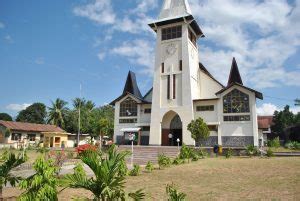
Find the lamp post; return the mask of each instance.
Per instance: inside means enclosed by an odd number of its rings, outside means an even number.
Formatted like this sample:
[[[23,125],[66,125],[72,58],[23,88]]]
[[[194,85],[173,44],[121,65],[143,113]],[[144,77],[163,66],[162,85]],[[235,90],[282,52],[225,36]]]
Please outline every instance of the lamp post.
[[[178,149],[179,151],[179,146],[180,140],[178,137],[177,140],[176,140],[178,145]]]
[[[171,133],[170,132],[168,136],[169,140],[169,146],[172,146],[173,144],[172,137],[173,139],[173,134]]]
[[[132,153],[131,158],[131,167],[133,167],[133,142],[135,137],[136,136],[132,133],[129,134],[129,139],[131,142],[131,149]]]

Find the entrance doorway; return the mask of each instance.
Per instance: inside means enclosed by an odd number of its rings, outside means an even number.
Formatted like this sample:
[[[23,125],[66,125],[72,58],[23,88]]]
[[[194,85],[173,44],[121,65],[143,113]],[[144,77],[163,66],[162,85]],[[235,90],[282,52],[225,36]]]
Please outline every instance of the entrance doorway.
[[[180,140],[179,144],[181,147],[182,143],[182,122],[180,117],[177,113],[173,111],[170,111],[164,115],[162,122],[162,146],[176,146],[178,145],[177,140],[178,138]]]

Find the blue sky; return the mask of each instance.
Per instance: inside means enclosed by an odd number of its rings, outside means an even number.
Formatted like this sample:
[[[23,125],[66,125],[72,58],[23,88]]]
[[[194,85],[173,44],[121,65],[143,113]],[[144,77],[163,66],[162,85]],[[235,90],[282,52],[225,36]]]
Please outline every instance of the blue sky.
[[[155,43],[155,34],[148,28],[147,23],[155,20],[159,13],[162,0],[125,0],[93,0],[67,1],[55,0],[48,1],[30,0],[26,1],[8,0],[1,0],[0,5],[0,85],[2,86],[0,102],[0,112],[7,112],[15,116],[19,110],[34,102],[42,102],[49,106],[51,101],[59,97],[69,102],[79,95],[79,84],[82,83],[82,94],[87,99],[93,100],[98,106],[108,103],[118,96],[122,91],[128,70],[136,72],[140,90],[144,93],[151,88]],[[232,57],[236,57],[244,81],[247,86],[263,92],[265,97],[263,101],[258,101],[258,109],[261,114],[270,114],[276,109],[280,109],[286,104],[294,105],[292,100],[300,97],[300,32],[300,1],[271,0],[267,1],[256,0],[189,0],[193,13],[207,38],[198,41],[200,60],[218,80],[225,84],[228,78]],[[299,108],[292,107],[294,112],[299,111]]]

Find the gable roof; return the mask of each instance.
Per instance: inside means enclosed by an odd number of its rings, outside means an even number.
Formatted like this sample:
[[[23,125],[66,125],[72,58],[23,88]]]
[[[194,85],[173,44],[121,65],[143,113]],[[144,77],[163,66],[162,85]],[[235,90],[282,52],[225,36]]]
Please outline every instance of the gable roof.
[[[42,124],[26,123],[20,122],[4,121],[0,120],[0,125],[1,125],[13,131],[19,131],[36,132],[66,132],[62,129],[54,125]]]
[[[216,95],[223,93],[225,91],[230,88],[234,86],[238,86],[250,91],[255,93],[256,98],[258,98],[262,100],[263,100],[263,95],[262,93],[250,88],[244,86],[238,83],[233,83],[229,85],[216,93]]]
[[[200,70],[201,70],[208,76],[220,85],[224,88],[225,86],[221,84],[218,80],[214,78],[204,66],[203,64],[199,62],[199,66]]]
[[[273,116],[258,116],[258,128],[261,129],[266,129],[270,128],[273,124]]]
[[[233,83],[237,83],[243,85],[243,84],[239,71],[237,63],[234,57],[233,58],[232,64],[229,77],[228,81],[227,86]]]

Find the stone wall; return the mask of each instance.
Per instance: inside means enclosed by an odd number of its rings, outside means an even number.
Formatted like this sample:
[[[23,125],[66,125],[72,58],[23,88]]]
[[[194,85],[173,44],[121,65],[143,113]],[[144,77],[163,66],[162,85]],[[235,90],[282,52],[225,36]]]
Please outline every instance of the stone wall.
[[[254,141],[253,136],[226,136],[222,137],[222,146],[225,147],[243,147],[251,144],[252,146],[254,143]]]

